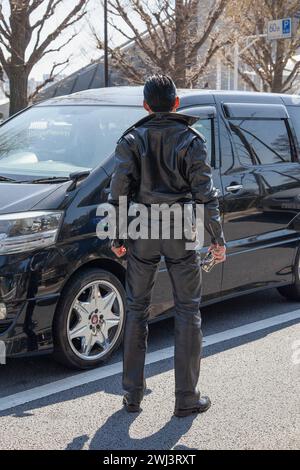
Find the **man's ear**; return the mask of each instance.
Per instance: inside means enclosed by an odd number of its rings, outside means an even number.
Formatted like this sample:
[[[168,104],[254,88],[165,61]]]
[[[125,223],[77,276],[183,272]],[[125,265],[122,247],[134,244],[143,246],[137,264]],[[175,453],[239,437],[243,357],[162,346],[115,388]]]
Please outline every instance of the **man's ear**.
[[[176,111],[180,104],[180,99],[177,95],[176,97],[173,109],[172,111]]]
[[[147,102],[144,100],[143,102],[143,106],[145,110],[149,113],[152,113],[152,111]]]

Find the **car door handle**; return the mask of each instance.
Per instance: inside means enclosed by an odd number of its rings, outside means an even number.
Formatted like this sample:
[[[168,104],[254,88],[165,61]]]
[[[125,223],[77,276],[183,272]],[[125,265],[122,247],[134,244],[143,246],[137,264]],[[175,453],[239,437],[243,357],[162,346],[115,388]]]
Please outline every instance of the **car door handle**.
[[[230,185],[225,188],[227,192],[235,192],[240,190],[243,189],[243,185],[239,184],[232,184]]]

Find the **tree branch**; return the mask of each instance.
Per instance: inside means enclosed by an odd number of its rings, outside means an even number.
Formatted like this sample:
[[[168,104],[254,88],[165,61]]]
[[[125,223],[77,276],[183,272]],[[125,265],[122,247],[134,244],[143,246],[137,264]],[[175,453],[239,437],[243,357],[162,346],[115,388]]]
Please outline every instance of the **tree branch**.
[[[204,31],[201,35],[197,37],[193,45],[190,50],[188,55],[188,59],[192,57],[204,44],[207,40],[214,27],[216,23],[216,22],[223,12],[225,8],[227,1],[228,0],[218,0],[218,2],[216,6],[210,10],[207,20],[207,26]]]
[[[34,49],[27,63],[28,70],[31,70],[35,63],[39,61],[44,54],[47,48],[61,33],[64,30],[82,19],[82,18],[86,13],[85,9],[82,11],[86,4],[86,0],[79,0],[75,6],[63,20],[57,28],[51,33],[47,37],[43,42]]]
[[[37,86],[34,92],[28,96],[28,101],[32,101],[44,87],[48,84],[53,82],[57,76],[58,75],[64,71],[68,65],[70,60],[70,58],[68,58],[68,59],[62,62],[58,63],[56,63],[53,65],[48,78],[41,83],[41,84]],[[54,73],[57,68],[62,66],[66,66],[56,74]]]

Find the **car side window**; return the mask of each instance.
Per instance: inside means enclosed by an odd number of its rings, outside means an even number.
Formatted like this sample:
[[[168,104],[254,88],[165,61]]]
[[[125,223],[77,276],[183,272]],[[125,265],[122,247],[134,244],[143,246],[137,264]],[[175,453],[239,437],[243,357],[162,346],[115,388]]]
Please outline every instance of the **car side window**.
[[[232,134],[235,147],[241,166],[246,166],[292,162],[292,151],[290,138],[285,120],[281,119],[276,120],[258,119],[253,120],[247,119],[242,119],[238,120],[230,120],[229,123]]]
[[[205,137],[206,141],[207,150],[208,158],[211,163],[212,159],[212,119],[202,119],[198,121],[192,126],[192,127],[199,132]]]
[[[298,106],[289,106],[288,109],[289,114],[292,120],[298,143],[299,149],[300,147],[300,107]]]

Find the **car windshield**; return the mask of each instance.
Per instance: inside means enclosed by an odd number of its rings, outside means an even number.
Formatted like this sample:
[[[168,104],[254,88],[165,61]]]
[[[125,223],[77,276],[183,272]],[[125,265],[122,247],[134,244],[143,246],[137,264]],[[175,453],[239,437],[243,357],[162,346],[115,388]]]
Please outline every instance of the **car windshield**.
[[[32,176],[36,178],[59,177],[69,176],[72,172],[90,170],[102,163],[114,150],[117,141],[121,134],[131,125],[145,115],[145,110],[141,107],[97,106],[50,106],[37,106],[29,109],[0,126],[0,176]]]

